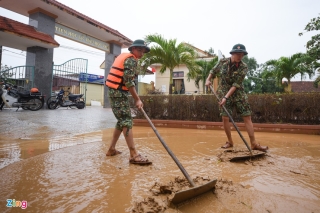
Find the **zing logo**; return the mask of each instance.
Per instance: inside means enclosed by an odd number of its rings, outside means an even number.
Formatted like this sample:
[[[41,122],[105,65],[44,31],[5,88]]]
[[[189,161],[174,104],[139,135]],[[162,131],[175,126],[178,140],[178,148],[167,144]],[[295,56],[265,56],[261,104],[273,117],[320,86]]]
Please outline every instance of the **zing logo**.
[[[26,209],[27,207],[27,201],[18,201],[17,199],[17,201],[14,199],[7,199],[7,203],[6,207],[21,207],[21,209]]]

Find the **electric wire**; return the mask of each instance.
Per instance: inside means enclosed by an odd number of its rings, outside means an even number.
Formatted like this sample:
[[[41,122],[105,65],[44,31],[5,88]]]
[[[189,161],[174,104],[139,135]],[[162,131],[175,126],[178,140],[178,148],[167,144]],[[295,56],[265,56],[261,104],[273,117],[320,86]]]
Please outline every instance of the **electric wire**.
[[[13,55],[7,53],[3,53],[3,55],[17,58],[24,59],[26,59],[24,57]]]
[[[105,55],[106,54],[102,51],[103,52],[98,52],[90,50],[82,49],[70,46],[65,45],[61,45],[58,47],[72,51],[75,51],[87,54],[98,56],[104,57]],[[14,52],[4,48],[1,50],[6,51],[18,55],[26,57],[26,55],[21,53]],[[9,56],[23,59],[22,57],[11,55],[6,53],[5,55]],[[93,69],[97,69],[97,67],[93,66],[88,64],[88,68]],[[55,56],[55,58],[61,59],[65,59],[66,58],[62,58]],[[105,58],[101,59],[104,60],[104,59]],[[24,50],[23,52],[25,52]]]
[[[21,53],[14,52],[7,49],[4,49],[3,47],[2,51],[6,51],[12,53],[23,56],[27,56]]]
[[[65,49],[67,49],[77,51],[84,53],[92,54],[93,55],[97,55],[104,56],[104,53],[100,52],[97,52],[89,50],[82,49],[74,47],[63,45],[58,46]]]

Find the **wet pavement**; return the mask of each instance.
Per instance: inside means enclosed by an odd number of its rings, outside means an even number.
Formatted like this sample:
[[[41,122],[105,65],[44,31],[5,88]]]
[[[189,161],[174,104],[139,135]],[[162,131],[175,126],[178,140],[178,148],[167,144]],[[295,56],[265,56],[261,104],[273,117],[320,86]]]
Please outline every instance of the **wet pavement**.
[[[91,132],[108,128],[113,128],[116,122],[116,120],[110,109],[98,106],[94,107],[88,107],[83,110],[65,108],[61,108],[54,110],[43,109],[38,111],[32,111],[20,109],[16,111],[17,108],[12,108],[10,109],[6,108],[0,111],[0,134],[9,134],[15,137],[15,135],[22,137],[26,137],[37,134],[37,130],[41,131],[46,128],[50,129],[50,133],[54,136],[70,135]]]
[[[20,109],[16,111],[17,108],[6,108],[0,111],[0,169],[3,167],[20,159],[24,159],[35,155],[69,146],[95,141],[94,136],[89,139],[84,138],[80,139],[72,137],[76,135],[98,131],[108,128],[112,128],[115,126],[116,120],[112,113],[111,109],[100,107],[87,107],[86,109],[82,110],[66,108],[60,108],[56,110],[50,110],[44,109],[37,111],[32,111]],[[50,140],[50,145],[43,149],[36,149],[37,145],[44,143],[42,142]],[[21,152],[21,146],[24,147],[25,152]],[[7,156],[8,150],[10,150],[8,158],[2,156]]]
[[[128,164],[129,154],[123,135],[120,138],[116,148],[124,153],[111,157],[106,157],[105,153],[112,137],[112,132],[116,121],[111,110],[100,107],[88,107],[82,110],[74,109],[42,110],[34,112],[21,110],[17,111],[5,109],[0,114],[0,212],[10,212],[21,211],[21,207],[10,208],[6,207],[6,199],[25,200],[28,205],[27,209],[32,212],[187,212],[320,212],[320,135],[311,135],[256,132],[256,137],[264,145],[268,145],[270,150],[265,157],[237,162],[222,161],[217,157],[223,151],[219,148],[225,141],[224,131],[191,129],[157,128],[159,133],[180,161],[192,178],[203,177],[210,179],[218,179],[216,190],[191,201],[178,206],[169,205],[166,195],[161,196],[153,194],[151,190],[156,183],[167,183],[183,175],[163,147],[150,127],[134,127],[134,137],[138,151],[154,163],[150,166],[140,166]],[[235,143],[235,149],[246,149],[237,132],[232,132]]]

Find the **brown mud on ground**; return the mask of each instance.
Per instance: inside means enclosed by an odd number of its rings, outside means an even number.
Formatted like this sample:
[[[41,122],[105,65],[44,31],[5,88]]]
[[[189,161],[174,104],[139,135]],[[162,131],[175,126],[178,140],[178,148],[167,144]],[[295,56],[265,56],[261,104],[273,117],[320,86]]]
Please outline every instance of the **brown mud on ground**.
[[[1,134],[0,141],[0,206],[1,212],[13,212],[13,208],[6,208],[6,199],[27,200],[29,212],[148,212],[181,213],[246,212],[320,212],[320,135],[311,135],[256,132],[256,138],[260,144],[269,146],[269,152],[262,157],[233,162],[227,160],[223,161],[217,157],[224,151],[220,148],[225,142],[225,135],[223,131],[207,130],[158,128],[159,133],[187,171],[190,176],[195,180],[197,185],[210,179],[218,179],[215,190],[206,193],[196,198],[175,206],[169,202],[174,192],[189,185],[184,178],[180,170],[161,144],[151,128],[147,127],[134,127],[134,139],[139,152],[154,163],[149,166],[142,166],[129,164],[129,152],[124,137],[120,137],[116,148],[123,153],[112,157],[105,157],[114,130],[109,129],[83,134],[69,134],[70,130],[60,136],[48,125],[31,134],[21,135]],[[245,150],[245,146],[236,132],[232,132],[235,150]]]
[[[142,213],[149,212],[147,213],[176,212],[180,212],[179,207],[191,205],[198,200],[209,194],[215,195],[215,199],[220,200],[220,202],[225,202],[226,205],[232,205],[237,208],[244,206],[249,209],[252,209],[251,202],[249,201],[245,202],[241,201],[234,203],[235,196],[239,195],[246,196],[244,191],[246,190],[244,186],[238,185],[234,185],[232,181],[230,181],[223,179],[218,180],[216,186],[212,191],[186,201],[176,206],[170,203],[176,192],[177,192],[189,189],[189,185],[188,181],[184,178],[180,177],[176,177],[173,181],[165,184],[157,183],[151,187],[150,192],[150,196],[146,197],[143,201],[137,202],[134,204],[134,208],[132,208],[132,213]],[[196,177],[194,181],[198,187],[199,186],[209,182],[211,178]]]
[[[150,195],[142,201],[136,202],[132,211],[133,213],[155,212],[157,213],[164,212],[170,208],[175,208],[174,204],[171,204],[171,202],[176,193],[182,191],[190,189],[190,185],[186,178],[183,178],[178,176],[174,180],[164,184],[156,182],[150,189]],[[205,178],[201,177],[197,177],[193,180],[196,186],[200,186],[205,184],[211,181],[210,177]]]

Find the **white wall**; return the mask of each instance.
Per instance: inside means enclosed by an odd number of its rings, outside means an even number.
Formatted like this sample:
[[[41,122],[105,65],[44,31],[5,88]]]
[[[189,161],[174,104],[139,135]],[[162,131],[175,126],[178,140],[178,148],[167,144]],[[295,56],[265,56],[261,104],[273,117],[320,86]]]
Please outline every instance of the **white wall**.
[[[190,82],[187,80],[187,76],[188,70],[186,66],[184,65],[180,65],[180,66],[175,68],[173,71],[173,72],[184,71],[184,78],[180,77],[174,78],[172,79],[184,79],[185,89],[185,93],[188,94],[192,94],[196,91],[200,92],[200,94],[203,94],[203,90],[201,85],[199,89],[195,87],[194,80],[191,79]],[[158,67],[152,66],[156,68],[155,77],[155,88],[161,90],[163,84],[164,86],[165,84],[166,92],[163,94],[169,94],[169,90],[170,72],[168,68],[162,75],[159,71],[160,69],[160,67],[156,66]],[[202,84],[202,82],[199,83]]]
[[[91,105],[91,101],[96,101],[101,102],[102,105],[104,102],[104,85],[100,84],[95,84],[87,83],[86,100],[86,105]]]

